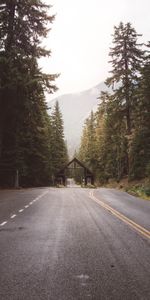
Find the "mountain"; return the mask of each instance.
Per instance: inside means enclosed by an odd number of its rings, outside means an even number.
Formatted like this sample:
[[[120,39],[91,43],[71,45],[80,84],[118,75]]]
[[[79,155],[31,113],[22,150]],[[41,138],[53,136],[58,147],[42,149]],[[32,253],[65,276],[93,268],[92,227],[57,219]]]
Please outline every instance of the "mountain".
[[[82,130],[85,120],[89,115],[91,111],[91,110],[95,111],[99,102],[98,96],[99,96],[101,91],[107,89],[104,83],[103,82],[99,84],[92,88],[79,93],[70,94],[66,94],[58,97],[48,102],[48,107],[49,105],[52,109],[57,100],[58,100],[63,117],[64,123],[64,128],[65,136],[67,143],[69,154],[72,156],[77,149],[78,149],[82,132]]]

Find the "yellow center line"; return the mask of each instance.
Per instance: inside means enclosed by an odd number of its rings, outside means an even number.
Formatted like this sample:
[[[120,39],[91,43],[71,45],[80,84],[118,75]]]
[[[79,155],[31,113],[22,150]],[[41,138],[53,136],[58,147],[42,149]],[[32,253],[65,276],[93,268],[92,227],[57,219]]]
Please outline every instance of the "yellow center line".
[[[93,191],[90,191],[90,198],[96,202],[98,204],[110,212],[118,218],[124,222],[129,225],[142,235],[147,238],[150,238],[150,231],[149,231],[143,227],[133,221],[124,215],[119,212],[118,211],[107,204],[95,197]]]

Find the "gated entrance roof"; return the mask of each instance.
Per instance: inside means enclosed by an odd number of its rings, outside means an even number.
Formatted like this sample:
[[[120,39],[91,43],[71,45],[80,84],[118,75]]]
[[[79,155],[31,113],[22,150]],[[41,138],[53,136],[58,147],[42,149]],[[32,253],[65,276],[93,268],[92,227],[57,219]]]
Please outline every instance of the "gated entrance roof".
[[[65,172],[69,166],[73,163],[74,163],[74,169],[76,164],[80,166],[80,167],[84,169],[85,184],[87,184],[87,178],[91,178],[92,184],[94,183],[94,175],[89,168],[88,168],[80,161],[75,157],[76,158],[74,158],[65,166],[57,173],[55,177],[57,181],[57,178],[62,178],[63,182],[64,183],[65,183],[66,177],[66,172]]]

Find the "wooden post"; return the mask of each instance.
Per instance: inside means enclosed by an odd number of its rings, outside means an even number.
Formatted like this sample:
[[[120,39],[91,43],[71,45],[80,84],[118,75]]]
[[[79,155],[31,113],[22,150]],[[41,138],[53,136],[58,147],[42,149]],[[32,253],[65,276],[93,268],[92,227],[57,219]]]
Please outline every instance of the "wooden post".
[[[19,172],[20,171],[16,170],[15,179],[15,187],[16,189],[19,188]]]

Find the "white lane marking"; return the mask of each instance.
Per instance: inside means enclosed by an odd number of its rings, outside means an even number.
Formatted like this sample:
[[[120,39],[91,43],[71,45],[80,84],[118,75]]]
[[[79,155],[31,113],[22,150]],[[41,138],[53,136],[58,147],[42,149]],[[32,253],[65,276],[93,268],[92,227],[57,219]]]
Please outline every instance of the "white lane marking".
[[[48,191],[45,192],[33,200],[35,200],[36,201],[40,199],[48,193],[50,192]]]
[[[5,226],[3,225],[7,224],[8,221],[4,221],[4,222],[0,224],[0,226]]]
[[[24,206],[24,207],[22,210],[21,208],[18,212],[20,213],[24,211],[24,209],[25,208],[27,208],[35,202],[47,194],[49,191],[47,191],[45,192],[30,202],[29,205]],[[8,222],[9,221],[5,221],[1,223],[0,226],[3,226],[7,224]],[[10,219],[14,219],[17,215],[15,214],[9,217],[12,218]]]
[[[89,276],[85,274],[80,274],[82,275],[77,275],[76,277],[82,280],[86,280],[89,279]]]
[[[15,214],[10,217],[12,219],[16,217],[16,214]]]
[[[23,207],[27,208],[34,203],[40,199],[48,193],[50,191],[47,191],[45,192],[39,196],[37,197],[29,203],[30,204]]]

